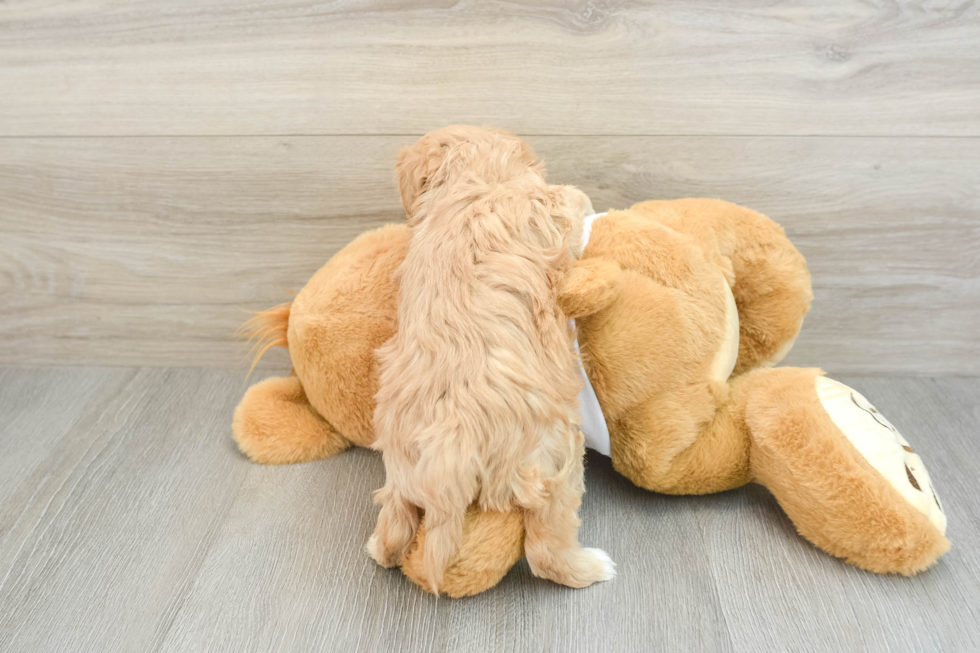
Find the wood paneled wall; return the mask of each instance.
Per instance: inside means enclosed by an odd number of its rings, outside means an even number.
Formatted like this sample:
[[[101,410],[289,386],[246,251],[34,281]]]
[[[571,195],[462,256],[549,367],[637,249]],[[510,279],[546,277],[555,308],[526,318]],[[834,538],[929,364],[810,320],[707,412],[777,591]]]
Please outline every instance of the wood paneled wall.
[[[281,302],[355,234],[401,217],[392,177],[394,152],[424,131],[455,121],[498,125],[522,133],[548,162],[550,180],[579,185],[599,208],[622,207],[643,199],[709,195],[745,204],[781,222],[810,263],[817,298],[789,361],[842,373],[980,374],[980,9],[976,2],[864,2],[837,0],[813,6],[765,2],[520,2],[288,1],[263,4],[224,2],[25,2],[0,4],[0,364],[241,365],[247,349],[233,337],[248,311]],[[282,351],[267,358],[265,366],[287,365]]]

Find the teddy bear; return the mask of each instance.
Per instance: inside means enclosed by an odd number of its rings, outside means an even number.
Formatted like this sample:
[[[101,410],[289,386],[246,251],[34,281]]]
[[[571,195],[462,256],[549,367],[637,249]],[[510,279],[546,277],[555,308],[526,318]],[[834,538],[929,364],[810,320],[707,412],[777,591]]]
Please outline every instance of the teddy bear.
[[[592,215],[585,221],[583,251],[561,287],[558,304],[575,325],[583,375],[582,422],[588,445],[611,458],[614,469],[641,488],[667,494],[708,494],[758,482],[772,493],[802,536],[823,550],[871,572],[911,575],[932,565],[948,548],[945,516],[923,462],[894,426],[861,394],[813,369],[774,366],[787,354],[800,330],[812,298],[807,263],[775,222],[750,209],[712,198],[641,202],[630,208]],[[251,326],[266,346],[287,346],[294,369],[289,376],[268,378],[250,387],[234,413],[232,433],[240,449],[254,462],[268,464],[298,463],[331,457],[352,446],[370,447],[378,365],[374,353],[397,329],[395,272],[407,252],[409,236],[405,225],[389,225],[361,235],[319,269],[292,302],[257,314]],[[464,540],[439,589],[453,597],[473,595],[494,586],[523,555],[524,522],[519,510],[496,512],[469,507]],[[428,590],[421,564],[425,519],[400,567],[414,583]],[[408,206],[426,182],[425,173],[402,171],[398,180],[403,203]]]

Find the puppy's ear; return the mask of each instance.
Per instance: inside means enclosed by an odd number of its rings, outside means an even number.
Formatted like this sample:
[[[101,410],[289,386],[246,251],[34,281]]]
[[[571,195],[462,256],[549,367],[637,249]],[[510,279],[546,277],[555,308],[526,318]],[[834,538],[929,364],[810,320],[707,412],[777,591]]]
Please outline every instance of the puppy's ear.
[[[442,183],[452,171],[446,169],[445,165],[450,158],[452,153],[462,147],[471,146],[480,143],[490,143],[504,132],[494,132],[487,129],[465,125],[451,125],[424,135],[413,145],[403,148],[397,153],[396,178],[402,204],[406,212],[407,218],[411,218],[418,208],[416,204],[420,196],[428,190]],[[456,168],[466,163],[466,156],[456,156]]]
[[[550,211],[554,220],[562,230],[568,240],[569,246],[576,257],[581,254],[582,229],[585,217],[592,215],[594,211],[590,200],[587,195],[573,186],[549,185],[549,191],[551,202]]]
[[[403,148],[398,152],[395,170],[398,187],[402,204],[408,218],[413,215],[416,209],[415,205],[420,195],[428,189],[433,176],[437,173],[449,144],[440,142],[426,134],[414,144]]]

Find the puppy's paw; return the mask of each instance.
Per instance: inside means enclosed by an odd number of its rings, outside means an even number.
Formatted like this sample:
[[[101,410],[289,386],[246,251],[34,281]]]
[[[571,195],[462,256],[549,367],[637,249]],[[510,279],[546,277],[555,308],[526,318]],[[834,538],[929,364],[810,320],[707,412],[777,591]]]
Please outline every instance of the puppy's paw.
[[[380,543],[378,538],[376,535],[372,535],[369,539],[365,547],[366,552],[380,565],[387,568],[394,566],[390,560],[390,556],[385,555],[384,547]]]
[[[398,547],[392,547],[391,543],[383,544],[377,535],[372,535],[365,546],[366,553],[380,565],[386,568],[396,567],[400,564],[405,552],[404,548]]]
[[[528,561],[532,571],[537,576],[549,579],[560,584],[575,588],[583,588],[595,583],[612,579],[616,575],[615,564],[605,552],[599,549],[576,548],[563,550],[559,552],[526,550]]]
[[[378,539],[376,535],[371,535],[365,546],[365,550],[368,555],[378,563],[382,565],[381,560],[378,550]]]
[[[611,580],[617,575],[616,568],[616,564],[605,551],[597,548],[586,548],[582,550],[592,556],[598,566],[599,576],[596,580],[598,582]]]

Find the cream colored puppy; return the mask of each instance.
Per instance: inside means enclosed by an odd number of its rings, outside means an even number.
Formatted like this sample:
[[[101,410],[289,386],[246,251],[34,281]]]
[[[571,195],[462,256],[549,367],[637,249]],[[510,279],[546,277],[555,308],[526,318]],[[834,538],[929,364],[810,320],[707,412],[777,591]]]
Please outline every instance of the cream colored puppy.
[[[577,396],[581,384],[573,348],[574,335],[556,302],[558,289],[578,252],[584,216],[592,212],[588,198],[574,188],[546,185],[542,168],[528,144],[506,132],[458,126],[432,132],[399,153],[397,171],[411,235],[409,251],[396,276],[399,284],[397,334],[378,350],[381,374],[374,420],[378,448],[383,454],[387,477],[375,500],[383,506],[367,551],[384,567],[399,564],[424,514],[428,525],[423,554],[424,570],[435,592],[462,538],[465,511],[473,501],[488,511],[522,507],[526,524],[525,552],[533,574],[576,588],[614,577],[614,565],[604,551],[582,548],[577,537],[583,482],[583,437],[578,427]]]

